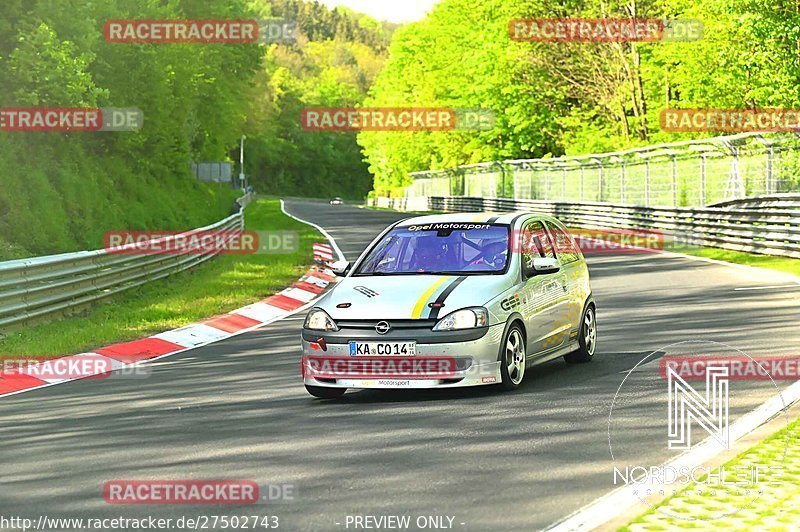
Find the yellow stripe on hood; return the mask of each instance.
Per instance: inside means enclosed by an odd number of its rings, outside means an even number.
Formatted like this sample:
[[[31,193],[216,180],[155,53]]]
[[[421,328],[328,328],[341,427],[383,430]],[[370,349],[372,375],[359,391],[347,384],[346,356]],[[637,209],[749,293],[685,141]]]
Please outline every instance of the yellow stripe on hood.
[[[418,300],[413,308],[412,319],[419,319],[425,309],[425,305],[431,297],[442,285],[445,282],[451,277],[446,276],[445,277],[441,277],[430,287],[424,293]]]

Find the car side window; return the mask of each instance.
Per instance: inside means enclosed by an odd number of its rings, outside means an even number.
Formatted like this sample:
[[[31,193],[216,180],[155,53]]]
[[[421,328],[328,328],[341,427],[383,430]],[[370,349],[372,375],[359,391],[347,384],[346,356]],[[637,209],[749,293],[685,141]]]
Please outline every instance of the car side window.
[[[522,258],[526,267],[531,268],[534,258],[555,258],[554,249],[550,238],[541,221],[534,221],[528,223],[523,227],[521,235],[521,248]]]
[[[556,252],[563,266],[564,265],[580,260],[581,254],[573,238],[564,230],[560,227],[552,223],[547,223],[548,227],[553,235]]]

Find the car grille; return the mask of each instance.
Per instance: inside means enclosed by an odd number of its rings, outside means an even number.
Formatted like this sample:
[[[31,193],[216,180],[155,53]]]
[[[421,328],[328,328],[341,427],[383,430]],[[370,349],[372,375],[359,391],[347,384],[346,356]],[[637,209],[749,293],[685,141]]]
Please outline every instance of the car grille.
[[[388,323],[392,330],[402,330],[406,331],[423,330],[430,331],[436,324],[438,320],[434,319],[397,319],[395,320],[338,320],[336,323],[340,330],[367,330],[374,331],[377,324],[384,321]]]

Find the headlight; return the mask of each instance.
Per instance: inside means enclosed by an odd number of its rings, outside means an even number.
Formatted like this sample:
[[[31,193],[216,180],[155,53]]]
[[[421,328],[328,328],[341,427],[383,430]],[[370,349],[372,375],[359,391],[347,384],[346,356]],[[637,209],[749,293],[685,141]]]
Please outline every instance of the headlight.
[[[338,331],[338,328],[332,319],[324,310],[317,308],[310,311],[307,315],[304,324],[304,328],[311,330],[328,331]]]
[[[433,329],[435,331],[441,331],[467,329],[488,326],[488,313],[486,309],[481,307],[476,307],[455,311],[439,321]]]

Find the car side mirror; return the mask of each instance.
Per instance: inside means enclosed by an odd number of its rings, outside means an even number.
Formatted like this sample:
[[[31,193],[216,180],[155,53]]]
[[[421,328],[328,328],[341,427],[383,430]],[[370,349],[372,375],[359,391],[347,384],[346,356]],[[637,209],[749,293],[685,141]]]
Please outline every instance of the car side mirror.
[[[351,265],[350,261],[335,261],[329,265],[330,268],[336,276],[342,277],[346,276],[350,269]]]
[[[538,275],[543,275],[556,273],[561,269],[557,259],[553,258],[547,258],[539,257],[533,259],[532,265],[529,267],[526,266],[525,270],[526,277],[532,277]]]

